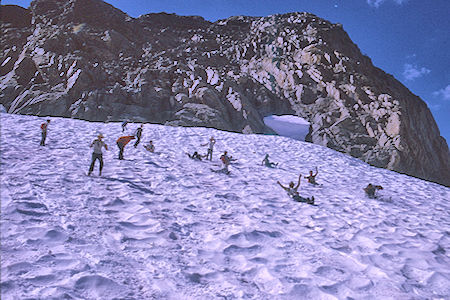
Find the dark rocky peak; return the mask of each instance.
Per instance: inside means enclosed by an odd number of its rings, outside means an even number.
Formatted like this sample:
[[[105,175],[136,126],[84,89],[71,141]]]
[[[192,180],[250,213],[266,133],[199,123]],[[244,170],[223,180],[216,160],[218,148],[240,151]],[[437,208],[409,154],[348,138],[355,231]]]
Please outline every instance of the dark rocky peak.
[[[54,25],[63,26],[67,24],[72,24],[76,26],[78,24],[83,24],[97,31],[113,30],[122,34],[128,38],[132,38],[135,33],[134,26],[135,19],[118,9],[100,0],[34,0],[30,5],[33,15],[33,19],[35,24],[42,23],[45,25]]]
[[[201,16],[181,16],[174,14],[170,14],[164,12],[160,13],[153,13],[142,15],[137,19],[142,25],[150,29],[176,28],[179,29],[203,29],[209,26],[211,23],[207,21]]]
[[[2,24],[9,24],[11,27],[18,28],[30,27],[32,18],[31,13],[28,9],[15,5],[0,5],[0,20]]]

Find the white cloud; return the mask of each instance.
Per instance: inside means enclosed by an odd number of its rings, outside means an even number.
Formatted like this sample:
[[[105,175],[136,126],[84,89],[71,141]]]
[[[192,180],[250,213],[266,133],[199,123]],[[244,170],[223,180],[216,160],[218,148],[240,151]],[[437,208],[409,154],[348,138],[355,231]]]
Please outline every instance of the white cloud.
[[[378,8],[380,5],[387,1],[388,0],[367,0],[367,2],[370,6]],[[399,5],[403,5],[402,4],[407,2],[409,0],[391,0],[394,2]]]
[[[430,73],[432,71],[424,67],[419,67],[415,65],[409,64],[408,63],[404,65],[404,68],[403,75],[406,80],[413,80],[417,78],[421,77]]]
[[[433,95],[437,97],[440,97],[445,100],[450,100],[450,84],[444,88],[437,91],[433,92]]]
[[[386,0],[367,0],[367,3],[371,6],[379,8],[378,7]]]

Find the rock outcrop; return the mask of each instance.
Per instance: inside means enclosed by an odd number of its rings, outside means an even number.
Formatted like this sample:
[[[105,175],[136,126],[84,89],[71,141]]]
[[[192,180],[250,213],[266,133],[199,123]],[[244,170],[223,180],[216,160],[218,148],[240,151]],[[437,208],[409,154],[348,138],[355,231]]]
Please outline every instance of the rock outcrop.
[[[166,13],[144,15],[138,18],[132,18],[110,5],[99,0],[34,0],[28,10],[14,6],[2,6],[2,16],[0,59],[0,102],[11,113],[61,116],[100,121],[128,119],[174,125],[191,126],[205,126],[246,133],[273,133],[263,122],[263,117],[272,114],[297,114],[312,123],[310,135],[312,142],[326,146],[361,159],[373,165],[394,170],[450,186],[450,155],[446,141],[441,137],[436,124],[426,104],[390,75],[373,66],[370,59],[362,54],[339,24],[333,24],[308,13],[294,13],[264,17],[233,17],[212,23],[200,17],[184,17]]]

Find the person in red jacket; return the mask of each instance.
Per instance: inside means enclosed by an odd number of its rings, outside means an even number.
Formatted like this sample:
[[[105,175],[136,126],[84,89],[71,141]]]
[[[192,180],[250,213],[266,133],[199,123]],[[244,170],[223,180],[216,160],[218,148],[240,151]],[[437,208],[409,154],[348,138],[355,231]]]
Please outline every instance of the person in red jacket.
[[[119,160],[123,160],[124,159],[123,156],[124,148],[132,139],[136,139],[135,138],[134,136],[122,136],[118,138],[117,142],[116,142],[119,149]]]
[[[41,146],[45,146],[45,142],[47,134],[47,130],[49,123],[50,125],[50,121],[49,119],[45,122],[47,123],[42,123],[41,126],[41,140],[40,144]]]

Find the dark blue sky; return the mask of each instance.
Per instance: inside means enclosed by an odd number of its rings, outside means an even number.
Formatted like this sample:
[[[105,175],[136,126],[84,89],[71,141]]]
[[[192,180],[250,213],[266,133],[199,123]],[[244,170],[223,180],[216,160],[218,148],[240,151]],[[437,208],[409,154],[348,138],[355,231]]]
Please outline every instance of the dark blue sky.
[[[334,23],[339,22],[364,54],[368,55],[376,66],[393,75],[414,93],[428,103],[442,134],[450,144],[450,0],[280,0],[276,1],[262,0],[216,0],[212,1],[190,0],[108,0],[107,2],[134,17],[151,12],[165,12],[183,15],[199,15],[210,21],[214,21],[236,15],[265,16],[272,14],[299,11],[311,12]],[[4,0],[1,4],[15,4],[25,7],[29,6],[30,0]]]

